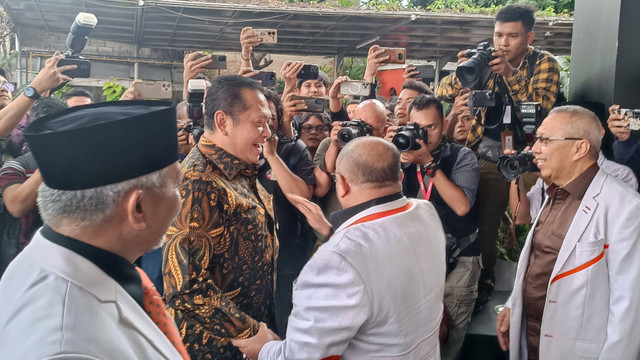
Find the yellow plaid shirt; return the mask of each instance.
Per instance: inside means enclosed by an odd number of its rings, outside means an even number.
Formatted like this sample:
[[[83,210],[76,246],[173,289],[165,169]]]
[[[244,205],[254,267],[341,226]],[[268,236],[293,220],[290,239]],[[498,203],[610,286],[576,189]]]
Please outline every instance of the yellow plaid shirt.
[[[528,73],[529,69],[528,62],[534,48],[529,46],[527,55],[518,69],[513,76],[507,77],[500,75],[492,74],[484,89],[494,90],[496,77],[501,76],[511,93],[511,97],[516,104],[523,102],[540,102],[543,113],[548,113],[555,103],[559,87],[559,68],[556,58],[548,52],[542,51],[537,60],[533,76],[529,79]],[[460,82],[454,72],[441,80],[437,89],[436,95],[441,99],[452,103],[462,87]],[[468,135],[467,146],[472,147],[479,143],[482,138],[485,121],[486,108],[481,108],[474,120]]]

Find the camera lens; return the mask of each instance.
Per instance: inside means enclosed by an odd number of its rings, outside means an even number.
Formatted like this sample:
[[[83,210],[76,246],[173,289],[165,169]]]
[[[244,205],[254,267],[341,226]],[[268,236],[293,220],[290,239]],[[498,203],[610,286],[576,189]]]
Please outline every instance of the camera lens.
[[[221,55],[218,57],[218,61],[226,61],[226,55]]]
[[[397,57],[399,61],[400,60],[403,60],[404,58],[404,54],[402,53],[398,53]]]
[[[342,128],[338,133],[338,140],[341,145],[345,145],[346,144],[350,141],[357,137],[357,134],[355,134],[353,129],[349,128]]]
[[[393,137],[392,142],[400,152],[403,152],[408,151],[411,147],[411,138],[410,138],[403,134],[398,134]]]

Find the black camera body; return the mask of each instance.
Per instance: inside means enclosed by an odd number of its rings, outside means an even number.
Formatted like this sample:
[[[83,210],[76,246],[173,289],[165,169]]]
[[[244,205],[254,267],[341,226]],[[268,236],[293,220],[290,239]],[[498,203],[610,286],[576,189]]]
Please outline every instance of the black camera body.
[[[541,109],[541,104],[538,102],[523,102],[519,104],[520,106],[520,110],[525,142],[529,145],[532,146],[535,141],[535,133],[537,128],[540,124],[542,120]]]
[[[89,78],[91,75],[91,62],[81,57],[76,55],[74,56],[67,54],[65,59],[60,59],[58,63],[58,67],[69,65],[75,65],[78,67],[76,69],[68,70],[62,73],[63,74],[72,78]]]
[[[471,112],[473,112],[473,109],[479,107],[492,107],[496,105],[496,95],[494,91],[488,90],[472,90],[469,98],[469,102],[468,102]]]
[[[187,84],[188,88],[187,107],[187,115],[192,122],[184,128],[184,131],[192,134],[196,143],[197,143],[204,132],[203,120],[203,109],[204,95],[206,88],[206,82],[202,79],[190,79]]]
[[[468,60],[460,64],[456,69],[456,75],[464,88],[473,88],[479,81],[482,74],[488,66],[488,63],[497,58],[492,55],[496,50],[490,46],[488,42],[483,42],[478,45],[476,49],[468,49],[466,52],[466,56]]]
[[[416,140],[420,139],[426,144],[428,140],[428,132],[423,128],[414,122],[411,122],[406,125],[398,127],[397,132],[392,139],[392,142],[400,152],[404,152],[421,149],[421,146]]]
[[[355,119],[355,120],[343,122],[342,127],[338,133],[338,140],[341,146],[345,145],[352,140],[358,137],[366,136],[372,134],[372,128],[361,120]]]
[[[509,182],[527,173],[540,171],[534,162],[534,157],[532,152],[528,151],[529,152],[523,152],[513,155],[504,155],[500,157],[497,164],[497,168],[503,180]]]

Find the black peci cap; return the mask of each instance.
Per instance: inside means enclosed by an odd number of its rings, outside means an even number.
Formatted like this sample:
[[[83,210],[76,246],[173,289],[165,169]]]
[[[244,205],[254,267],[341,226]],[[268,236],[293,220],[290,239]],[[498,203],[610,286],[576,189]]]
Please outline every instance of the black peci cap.
[[[115,101],[75,107],[37,119],[24,130],[24,134],[40,170],[45,184],[53,189],[64,190],[83,190],[112,184],[142,176],[165,168],[178,160],[176,117],[175,103],[167,101]]]

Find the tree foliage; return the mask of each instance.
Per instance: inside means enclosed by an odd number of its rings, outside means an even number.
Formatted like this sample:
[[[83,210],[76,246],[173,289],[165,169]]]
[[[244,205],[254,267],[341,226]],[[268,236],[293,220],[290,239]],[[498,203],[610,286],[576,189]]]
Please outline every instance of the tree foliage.
[[[449,10],[457,12],[470,13],[494,13],[501,7],[508,4],[527,2],[533,5],[538,9],[538,15],[551,16],[559,14],[568,14],[573,13],[575,0],[409,0],[409,4],[414,7],[420,9],[424,9],[434,11],[442,11]]]

